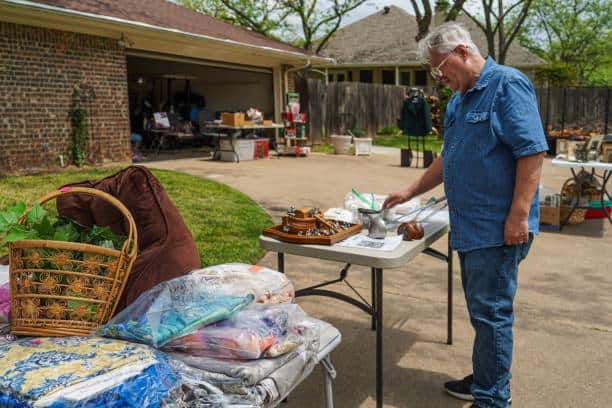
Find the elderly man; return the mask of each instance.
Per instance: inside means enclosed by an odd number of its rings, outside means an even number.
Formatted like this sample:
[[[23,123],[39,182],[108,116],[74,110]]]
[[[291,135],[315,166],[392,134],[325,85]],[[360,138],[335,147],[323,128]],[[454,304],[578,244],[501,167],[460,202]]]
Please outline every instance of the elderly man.
[[[383,205],[386,209],[426,192],[443,182],[449,205],[451,230],[451,245],[459,254],[463,287],[475,338],[472,357],[473,373],[462,380],[445,383],[445,388],[452,396],[473,401],[473,407],[507,407],[511,399],[509,386],[513,344],[513,301],[516,293],[518,265],[526,257],[539,224],[538,187],[546,144],[533,87],[525,75],[515,69],[499,65],[491,58],[483,59],[464,27],[454,23],[447,23],[438,27],[419,43],[422,57],[430,64],[432,77],[456,91],[447,105],[445,120],[445,139],[441,157],[435,160],[419,180],[402,191],[391,193]]]

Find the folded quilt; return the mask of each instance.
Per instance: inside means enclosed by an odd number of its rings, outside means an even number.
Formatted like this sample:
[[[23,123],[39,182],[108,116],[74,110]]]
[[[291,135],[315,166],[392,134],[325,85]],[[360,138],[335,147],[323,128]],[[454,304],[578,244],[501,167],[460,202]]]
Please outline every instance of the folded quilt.
[[[96,406],[115,407],[156,407],[172,387],[176,386],[178,379],[168,362],[165,355],[147,346],[96,337],[66,337],[62,338],[29,338],[0,343],[0,406],[31,407],[92,407]]]

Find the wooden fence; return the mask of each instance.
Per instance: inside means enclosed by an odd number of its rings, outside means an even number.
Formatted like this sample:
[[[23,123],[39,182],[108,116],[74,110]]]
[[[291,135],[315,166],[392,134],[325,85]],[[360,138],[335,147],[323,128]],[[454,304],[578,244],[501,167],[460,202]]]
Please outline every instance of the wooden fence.
[[[300,87],[300,92],[307,92],[307,97],[303,98],[309,116],[309,137],[313,144],[321,144],[327,135],[337,132],[342,128],[349,129],[357,128],[365,130],[369,136],[374,136],[382,127],[396,125],[400,115],[405,87],[401,86],[347,82],[335,82],[327,84],[320,80],[309,79]],[[540,88],[536,90],[542,122],[545,128],[561,129],[574,126],[587,128],[607,133],[610,108],[610,88],[581,87],[579,88]],[[437,94],[437,87],[424,87],[425,95]]]
[[[604,133],[609,133],[608,123],[610,115],[610,89],[603,87],[567,87],[565,88],[542,88],[536,89],[540,113],[545,129],[549,128],[558,129],[573,127],[579,127]]]

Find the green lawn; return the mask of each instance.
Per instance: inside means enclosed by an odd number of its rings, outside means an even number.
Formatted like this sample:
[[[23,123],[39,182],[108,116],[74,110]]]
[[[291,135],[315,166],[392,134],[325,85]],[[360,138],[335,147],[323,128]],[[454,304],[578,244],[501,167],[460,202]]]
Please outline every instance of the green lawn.
[[[402,134],[396,135],[376,135],[373,141],[374,145],[399,148],[408,148],[408,137]],[[442,141],[438,139],[436,135],[425,136],[425,150],[429,150],[435,152],[440,152],[441,150]],[[422,151],[421,138],[422,137],[410,136],[412,150],[418,151]]]
[[[263,254],[258,242],[258,237],[263,229],[273,224],[271,219],[259,205],[245,195],[221,183],[176,172],[152,169],[153,173],[160,181],[177,207],[194,237],[204,266],[228,262],[237,262],[256,263]],[[85,180],[96,180],[115,173],[119,168],[89,168],[81,170],[74,170],[48,174],[0,178],[0,210],[23,200],[29,204],[46,193],[64,184]],[[0,254],[8,252],[4,247],[0,247]],[[46,209],[52,208],[47,204]]]

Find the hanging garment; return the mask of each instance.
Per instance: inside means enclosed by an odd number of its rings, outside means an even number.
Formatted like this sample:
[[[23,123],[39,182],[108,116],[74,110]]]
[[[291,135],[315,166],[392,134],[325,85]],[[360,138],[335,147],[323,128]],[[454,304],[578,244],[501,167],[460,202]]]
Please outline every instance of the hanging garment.
[[[417,95],[407,98],[402,107],[400,119],[400,127],[405,135],[424,136],[429,134],[432,129],[432,121],[430,108],[424,97],[418,93]]]

